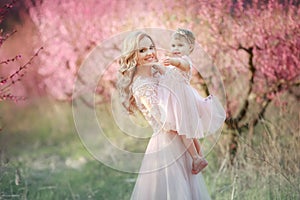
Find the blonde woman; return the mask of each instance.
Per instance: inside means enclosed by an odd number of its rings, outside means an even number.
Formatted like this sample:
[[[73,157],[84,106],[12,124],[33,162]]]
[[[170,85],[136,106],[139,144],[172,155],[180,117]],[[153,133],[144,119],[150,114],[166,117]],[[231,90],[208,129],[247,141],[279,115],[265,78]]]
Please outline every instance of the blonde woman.
[[[163,129],[162,120],[157,93],[157,89],[160,77],[159,73],[153,68],[153,63],[157,62],[157,57],[155,45],[151,37],[143,32],[137,31],[129,34],[125,39],[123,43],[122,55],[120,61],[120,67],[118,79],[118,88],[121,98],[122,103],[129,113],[133,113],[136,109],[140,111],[151,126],[153,130],[153,134],[149,142],[131,198],[139,200],[165,200],[163,199],[179,200],[188,199],[195,200],[199,199],[203,200],[210,199],[209,195],[201,174],[198,169],[200,167],[201,158],[199,155],[193,139],[188,139],[177,134],[176,132]]]

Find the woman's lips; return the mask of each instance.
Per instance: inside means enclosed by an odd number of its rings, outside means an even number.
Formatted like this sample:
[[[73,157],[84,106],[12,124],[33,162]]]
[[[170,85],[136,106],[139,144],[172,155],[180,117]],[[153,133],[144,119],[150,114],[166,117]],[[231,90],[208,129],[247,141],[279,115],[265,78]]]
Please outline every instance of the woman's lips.
[[[173,52],[173,55],[179,56],[180,54],[180,52]]]
[[[153,61],[154,59],[154,57],[151,57],[144,59],[149,62]]]

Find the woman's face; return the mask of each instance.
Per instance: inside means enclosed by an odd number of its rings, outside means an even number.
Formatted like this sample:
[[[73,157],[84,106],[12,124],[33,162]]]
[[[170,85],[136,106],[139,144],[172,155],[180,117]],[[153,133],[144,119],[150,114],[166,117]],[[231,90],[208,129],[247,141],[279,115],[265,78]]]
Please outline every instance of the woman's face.
[[[137,52],[137,65],[143,65],[148,63],[155,62],[157,61],[156,50],[154,45],[150,39],[151,38],[145,37],[140,40]]]

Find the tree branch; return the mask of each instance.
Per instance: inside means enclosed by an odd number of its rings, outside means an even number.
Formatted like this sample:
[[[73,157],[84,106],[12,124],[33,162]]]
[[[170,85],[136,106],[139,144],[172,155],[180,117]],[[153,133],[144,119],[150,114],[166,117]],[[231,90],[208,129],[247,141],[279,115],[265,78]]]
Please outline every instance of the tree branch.
[[[249,69],[251,73],[251,76],[249,82],[249,88],[247,92],[247,97],[243,104],[242,108],[236,118],[236,121],[239,122],[246,116],[247,111],[249,107],[249,97],[252,92],[254,82],[254,78],[256,70],[253,63],[253,47],[245,48],[240,43],[238,49],[241,49],[245,51],[249,54],[249,58],[248,62],[249,66]]]

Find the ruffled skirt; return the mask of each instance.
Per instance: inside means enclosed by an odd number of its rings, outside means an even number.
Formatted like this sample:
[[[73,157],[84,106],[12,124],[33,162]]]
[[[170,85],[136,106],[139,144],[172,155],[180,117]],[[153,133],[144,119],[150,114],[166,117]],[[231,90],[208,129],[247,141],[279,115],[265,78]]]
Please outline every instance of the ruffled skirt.
[[[162,121],[164,125],[164,130],[172,130],[176,131],[181,135],[186,135],[187,138],[202,138],[208,135],[216,132],[222,127],[226,117],[226,114],[224,109],[218,98],[212,95],[204,98],[188,83],[184,80],[180,81],[180,79],[165,78],[161,80],[159,86],[158,91],[158,95],[160,102],[160,107],[162,115]]]

